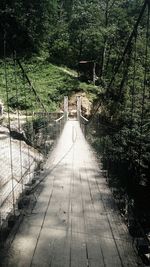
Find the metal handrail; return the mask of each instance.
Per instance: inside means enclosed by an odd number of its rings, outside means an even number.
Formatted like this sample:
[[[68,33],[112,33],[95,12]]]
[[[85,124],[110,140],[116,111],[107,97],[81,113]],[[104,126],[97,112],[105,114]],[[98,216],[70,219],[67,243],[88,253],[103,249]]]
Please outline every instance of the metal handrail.
[[[89,120],[85,118],[81,113],[80,116],[84,121],[88,123],[89,121]]]
[[[60,121],[64,118],[64,113],[61,117],[55,120],[56,123]]]

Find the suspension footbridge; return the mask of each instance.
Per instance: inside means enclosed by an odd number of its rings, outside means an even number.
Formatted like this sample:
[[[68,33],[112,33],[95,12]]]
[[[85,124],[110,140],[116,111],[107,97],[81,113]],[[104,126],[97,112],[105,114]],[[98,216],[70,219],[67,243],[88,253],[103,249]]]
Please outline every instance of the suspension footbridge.
[[[106,131],[106,138],[101,138],[101,129],[108,126],[105,122],[101,121],[97,112],[101,104],[100,99],[90,120],[84,117],[81,111],[81,97],[77,96],[76,112],[73,112],[74,118],[68,115],[68,97],[64,98],[64,112],[50,113],[46,109],[15,51],[11,57],[6,55],[8,49],[10,54],[10,46],[7,42],[7,35],[4,36],[4,56],[3,65],[4,69],[3,78],[6,94],[4,114],[2,104],[0,104],[1,121],[0,130],[0,162],[1,166],[0,183],[0,267],[29,267],[33,266],[54,267],[112,267],[143,266],[139,254],[149,259],[150,251],[150,242],[147,235],[147,229],[142,228],[137,218],[130,218],[129,209],[132,205],[126,194],[123,204],[127,204],[127,208],[124,212],[133,235],[139,243],[136,247],[126,225],[124,219],[120,215],[109,184],[109,169],[120,168],[121,158],[116,162],[116,151],[122,143],[120,154],[123,158],[123,153],[128,151],[128,160],[133,167],[132,180],[127,181],[127,186],[134,186],[138,189],[147,178],[142,172],[147,163],[144,155],[149,153],[148,147],[149,129],[148,111],[149,89],[149,45],[149,30],[150,4],[149,0],[145,0],[133,29],[128,39],[124,50],[115,66],[107,66],[114,69],[114,74],[105,88],[102,96],[106,106],[112,110],[110,120],[116,115],[115,110],[119,110],[120,127],[115,135],[116,128],[110,124]],[[90,129],[90,134],[97,137],[100,146],[103,142],[103,155],[105,160],[106,170],[86,139],[87,129]],[[137,49],[140,49],[141,25],[144,15],[146,15],[146,26],[142,33],[144,38],[145,50],[141,52],[141,59],[137,58]],[[109,131],[111,132],[112,147],[117,149],[112,149],[111,154],[107,155],[109,144],[107,136]],[[142,67],[140,74],[138,68],[139,60]],[[16,111],[13,115],[10,105]],[[128,94],[128,101],[123,101]],[[16,87],[12,89],[12,81]]]
[[[119,215],[110,190],[105,179],[100,170],[98,162],[93,151],[86,141],[77,121],[73,120],[68,120],[66,124],[55,149],[45,163],[44,172],[44,179],[39,183],[42,187],[42,191],[38,198],[37,203],[30,214],[26,214],[23,221],[15,235],[3,266],[53,266],[63,267],[75,266],[85,267],[90,266],[96,267],[101,266],[138,266],[138,259],[132,245],[132,241],[122,220]]]

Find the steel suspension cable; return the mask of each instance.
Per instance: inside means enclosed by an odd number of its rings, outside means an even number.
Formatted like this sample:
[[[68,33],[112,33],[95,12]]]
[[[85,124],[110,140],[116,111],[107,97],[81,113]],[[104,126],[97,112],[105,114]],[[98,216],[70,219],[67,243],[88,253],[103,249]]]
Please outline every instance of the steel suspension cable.
[[[9,133],[11,130],[11,126],[10,113],[9,100],[9,96],[8,79],[7,67],[6,52],[6,32],[4,35],[4,70],[5,82],[6,98],[7,107],[8,121]],[[12,194],[12,203],[13,213],[15,216],[15,200],[14,183],[14,178],[13,161],[13,155],[12,138],[10,133],[9,136],[10,152],[10,161],[11,177]]]
[[[24,88],[25,100],[25,109],[26,123],[27,132],[28,130],[30,134],[30,126],[28,118],[28,114],[27,107],[28,109],[27,104],[27,93],[25,79],[24,74],[23,76],[23,84]],[[28,142],[27,146],[28,164],[27,172],[28,174],[28,180],[27,182],[31,181],[30,180],[30,151],[29,144]],[[28,140],[29,143],[29,138],[27,136]]]
[[[137,52],[137,33],[135,33],[134,44],[133,61],[133,75],[131,89],[131,101],[130,114],[131,112],[130,116],[130,120],[129,127],[130,125],[129,140],[130,143],[129,150],[131,157],[130,163],[130,167],[132,170],[133,158],[133,134],[134,118],[134,114],[135,110],[134,112],[135,106],[135,89],[136,73],[136,68]],[[133,177],[133,178],[135,182],[135,177]]]
[[[22,72],[24,79],[26,79],[27,83],[28,83],[30,88],[33,92],[38,101],[45,112],[47,112],[45,107],[36,91],[36,90],[32,84],[30,80],[23,67],[19,59],[17,58],[16,60]]]
[[[41,153],[40,148],[37,142],[36,147],[36,148],[38,152],[38,159],[40,163],[41,160]],[[35,105],[38,106],[38,101],[36,97],[35,101]],[[38,116],[37,118],[37,114],[35,117],[35,120],[37,120]],[[39,112],[40,112],[40,111],[39,110]],[[40,115],[39,114],[39,116],[40,116]],[[38,139],[37,138],[37,140],[38,140]]]
[[[119,61],[112,78],[109,84],[106,89],[106,95],[108,95],[109,89],[112,85],[115,80],[116,76],[119,71],[121,65],[124,60],[124,58],[128,51],[131,47],[131,44],[134,37],[137,31],[137,29],[139,25],[143,15],[148,4],[149,7],[150,3],[150,0],[145,0],[140,13],[138,18],[136,22],[130,35],[124,50],[120,60]],[[101,101],[99,101],[97,106],[92,115],[91,116],[90,121],[89,119],[89,123],[98,111],[101,105]]]
[[[147,22],[146,39],[145,52],[144,69],[144,78],[143,87],[142,100],[141,107],[142,105],[141,116],[141,134],[142,136],[143,129],[142,124],[144,117],[145,101],[146,94],[147,82],[148,65],[148,45],[149,35],[150,19],[150,5],[148,5],[148,9]]]
[[[145,49],[144,66],[144,75],[143,88],[142,95],[141,110],[140,127],[140,137],[139,154],[139,177],[141,174],[141,168],[142,152],[142,147],[143,131],[143,122],[144,118],[145,104],[146,95],[147,81],[148,65],[148,47],[149,35],[150,19],[150,4],[149,2],[148,7],[147,21],[146,36],[146,42]]]
[[[130,35],[125,48],[123,52],[122,56],[116,68],[115,73],[114,73],[112,78],[109,84],[108,88],[110,88],[115,79],[116,75],[119,71],[121,65],[124,60],[124,58],[131,46],[132,40],[133,39],[135,34],[137,31],[137,29],[141,20],[147,6],[147,4],[149,0],[146,0],[143,5],[141,11],[137,20],[134,26],[132,33]]]
[[[133,126],[133,116],[134,112],[135,98],[135,85],[136,71],[136,67],[137,51],[137,33],[135,33],[135,37],[134,44],[135,42],[134,47],[135,45],[134,51],[133,62],[134,60],[133,71],[133,79],[132,83],[131,98],[132,96],[131,101],[131,130]]]
[[[21,181],[22,189],[22,193],[24,188],[23,179],[23,166],[22,151],[22,142],[20,138],[19,143],[19,152],[20,168],[20,179],[19,184]],[[13,55],[14,71],[15,80],[16,96],[17,104],[19,104],[19,95],[18,88],[17,73],[16,58],[16,51],[14,51]],[[17,114],[18,128],[20,135],[21,133],[21,127],[20,118],[20,114],[18,106],[17,107]]]

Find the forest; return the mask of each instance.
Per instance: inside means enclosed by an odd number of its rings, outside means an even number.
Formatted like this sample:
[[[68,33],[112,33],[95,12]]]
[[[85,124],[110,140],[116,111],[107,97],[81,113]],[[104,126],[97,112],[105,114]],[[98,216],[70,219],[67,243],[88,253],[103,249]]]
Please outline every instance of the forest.
[[[93,111],[87,127],[87,137],[98,152],[102,157],[104,167],[108,172],[110,179],[110,185],[115,186],[119,189],[120,198],[126,198],[131,207],[143,226],[148,227],[150,220],[150,104],[150,27],[149,23],[150,11],[150,0],[45,0],[41,1],[31,0],[3,0],[0,4],[0,51],[1,63],[4,58],[4,42],[6,46],[5,57],[10,58],[14,51],[19,59],[30,64],[34,57],[42,57],[48,69],[51,63],[59,66],[63,66],[78,71],[78,63],[81,61],[89,61],[96,62],[98,68],[96,86],[87,80],[87,84],[90,84],[90,92],[94,93],[93,102]],[[60,101],[59,95],[63,93],[58,88],[56,100],[54,91],[49,95],[55,100]],[[65,81],[74,84],[68,87],[75,90],[75,86],[79,86],[78,81],[69,81]]]

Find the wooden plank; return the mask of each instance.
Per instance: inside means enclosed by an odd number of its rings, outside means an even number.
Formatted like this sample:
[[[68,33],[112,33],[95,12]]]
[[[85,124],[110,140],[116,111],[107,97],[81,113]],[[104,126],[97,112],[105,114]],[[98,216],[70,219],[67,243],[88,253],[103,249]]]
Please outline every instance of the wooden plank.
[[[138,266],[137,258],[132,247],[132,243],[119,216],[110,191],[107,186],[106,179],[102,178],[102,173],[99,169],[98,163],[92,150],[82,135],[78,122],[74,121],[68,121],[57,146],[45,165],[47,177],[41,184],[42,191],[38,198],[38,201],[31,215],[25,218],[15,239],[12,245],[13,257],[8,257],[8,266],[23,267],[35,266],[42,267],[107,267]]]
[[[100,244],[99,238],[98,236],[88,235],[87,238],[87,247],[88,253],[89,265],[90,267],[93,266],[93,267],[100,266],[105,266],[105,264],[102,250]]]
[[[71,262],[70,266],[73,267],[78,267],[82,266],[83,267],[87,267],[87,261],[86,252],[85,239],[85,235],[76,232],[72,232],[71,237],[71,254],[70,252],[71,256]]]
[[[48,266],[54,267],[58,266],[69,267],[69,243],[66,242],[66,231],[64,231],[56,229],[50,229],[45,227],[43,230],[35,252],[34,258],[32,264],[32,266],[42,267],[50,267]]]

